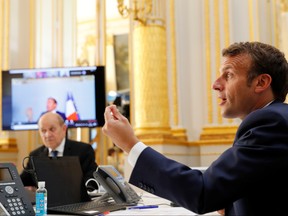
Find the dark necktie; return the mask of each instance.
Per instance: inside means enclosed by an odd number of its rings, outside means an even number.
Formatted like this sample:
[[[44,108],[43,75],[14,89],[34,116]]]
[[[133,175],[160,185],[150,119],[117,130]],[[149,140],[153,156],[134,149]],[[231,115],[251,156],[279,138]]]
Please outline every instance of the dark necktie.
[[[58,151],[56,149],[55,151],[51,151],[52,158],[56,158],[58,153]]]

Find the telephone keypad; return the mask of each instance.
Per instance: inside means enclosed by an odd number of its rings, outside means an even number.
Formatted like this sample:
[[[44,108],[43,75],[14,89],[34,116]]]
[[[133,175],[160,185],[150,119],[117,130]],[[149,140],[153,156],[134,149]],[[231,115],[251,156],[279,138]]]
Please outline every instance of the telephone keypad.
[[[8,212],[11,212],[11,215],[22,215],[26,213],[24,205],[21,199],[19,198],[8,198],[7,201],[8,205],[3,205],[9,210],[11,210]]]

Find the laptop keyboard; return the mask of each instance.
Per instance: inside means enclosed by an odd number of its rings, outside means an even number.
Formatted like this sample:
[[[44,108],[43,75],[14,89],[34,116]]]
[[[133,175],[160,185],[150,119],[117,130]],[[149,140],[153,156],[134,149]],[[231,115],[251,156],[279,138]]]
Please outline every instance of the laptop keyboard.
[[[126,209],[127,204],[121,204],[114,202],[116,201],[98,200],[94,200],[92,201],[84,202],[71,204],[53,207],[49,207],[48,210],[48,214],[51,213],[63,213],[67,214],[84,215],[95,215],[106,212],[110,212],[120,210]]]

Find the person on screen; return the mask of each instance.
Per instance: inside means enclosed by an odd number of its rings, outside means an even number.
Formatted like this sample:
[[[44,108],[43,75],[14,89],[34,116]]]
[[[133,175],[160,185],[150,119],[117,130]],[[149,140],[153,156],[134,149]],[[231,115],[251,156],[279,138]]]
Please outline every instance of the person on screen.
[[[91,145],[85,143],[72,140],[66,138],[67,125],[64,122],[63,118],[59,114],[51,112],[47,112],[41,116],[38,122],[39,129],[38,130],[42,140],[43,145],[37,148],[30,153],[29,156],[40,156],[47,157],[52,156],[53,152],[51,151],[57,151],[57,157],[66,156],[78,156],[80,161],[81,166],[83,173],[84,182],[95,177],[93,177],[93,173],[96,169],[98,165],[95,161],[95,156],[94,151]],[[33,175],[29,170],[31,171],[32,166],[30,161],[28,158],[27,164],[25,168],[20,175],[22,181],[25,187],[29,188],[33,191],[37,185]],[[93,184],[93,182],[90,183]]]
[[[32,107],[28,107],[26,110],[27,121],[29,122],[33,122],[33,111]]]
[[[39,118],[44,114],[48,112],[53,112],[59,114],[64,120],[65,122],[66,118],[66,117],[65,113],[61,112],[62,111],[57,110],[57,106],[58,104],[56,99],[52,97],[50,97],[47,99],[46,106],[46,111],[45,111],[41,113]],[[33,115],[33,111],[32,107],[28,107],[26,110],[27,121],[32,123],[33,122],[34,124]]]
[[[222,51],[223,58],[219,76],[214,82],[212,88],[217,92],[222,116],[226,118],[238,118],[242,120],[238,128],[233,145],[221,154],[203,173],[199,170],[191,168],[174,160],[169,159],[140,141],[136,136],[126,117],[121,114],[113,104],[105,108],[105,124],[102,130],[116,145],[128,153],[128,160],[133,167],[129,182],[149,192],[169,200],[198,214],[204,214],[210,212],[218,211],[226,216],[235,215],[243,216],[250,215],[287,215],[287,200],[282,198],[288,194],[288,105],[285,101],[288,90],[288,64],[283,53],[273,46],[258,42],[241,42],[232,44]]]
[[[64,120],[64,121],[66,120],[66,116],[65,113],[61,112],[58,109],[57,111],[57,106],[58,104],[56,99],[52,97],[49,97],[47,100],[46,107],[46,111],[41,113],[41,115],[39,116],[41,116],[46,113],[49,112],[53,112],[59,114]]]

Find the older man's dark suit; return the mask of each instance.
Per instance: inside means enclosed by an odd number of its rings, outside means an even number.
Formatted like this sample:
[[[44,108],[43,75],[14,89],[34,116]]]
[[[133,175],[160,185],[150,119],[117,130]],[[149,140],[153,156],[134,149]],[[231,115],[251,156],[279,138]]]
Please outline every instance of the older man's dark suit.
[[[93,148],[88,144],[71,140],[67,139],[66,140],[63,155],[64,156],[78,156],[80,161],[81,166],[83,173],[84,181],[86,182],[89,178],[93,178],[93,172],[97,169],[97,165],[95,161],[95,156]],[[36,186],[36,184],[33,177],[30,173],[23,171],[20,176],[25,187],[26,186]],[[49,150],[43,145],[30,153],[29,156],[39,156],[48,157]],[[28,163],[28,167],[26,168],[30,169],[31,167],[29,161]]]
[[[130,182],[131,183],[147,191],[170,200],[194,212],[202,214],[225,208],[225,216],[234,215],[244,216],[257,215],[261,216],[266,215],[288,215],[287,197],[288,191],[288,105],[280,102],[274,102],[266,107],[250,113],[243,121],[239,127],[232,147],[226,150],[203,174],[197,170],[192,170],[188,167],[166,158],[149,147],[144,150],[139,157],[131,175]]]

